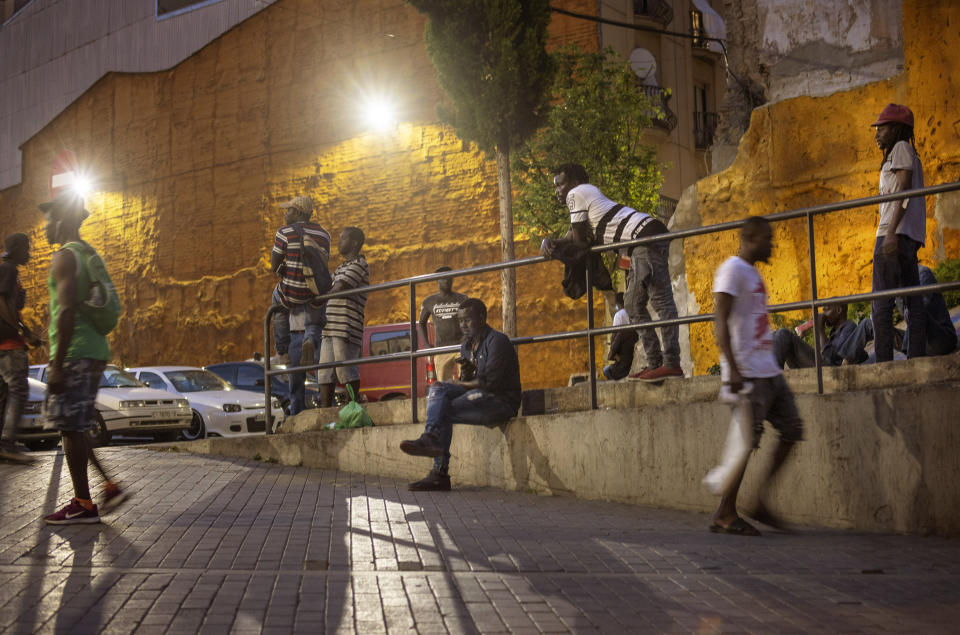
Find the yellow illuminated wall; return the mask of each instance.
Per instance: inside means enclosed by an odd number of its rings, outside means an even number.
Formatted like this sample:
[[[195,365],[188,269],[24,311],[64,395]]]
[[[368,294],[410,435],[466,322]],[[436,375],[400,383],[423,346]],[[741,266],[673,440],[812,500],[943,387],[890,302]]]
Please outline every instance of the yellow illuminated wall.
[[[345,225],[363,227],[373,283],[431,272],[443,263],[458,268],[497,261],[500,253],[495,165],[437,121],[435,105],[442,98],[422,43],[423,19],[401,0],[316,1],[282,0],[233,29],[170,71],[150,74],[111,74],[103,78],[23,147],[23,184],[0,192],[0,231],[30,231],[35,257],[22,271],[28,294],[27,319],[47,324],[46,278],[52,252],[42,236],[42,217],[35,205],[46,199],[50,162],[63,148],[70,148],[95,177],[98,190],[87,201],[92,214],[80,234],[103,254],[126,309],[111,341],[115,361],[124,365],[203,364],[246,358],[263,348],[263,320],[274,281],[269,269],[269,249],[284,212],[276,205],[294,195],[309,194],[317,202],[319,221],[336,237]],[[554,263],[518,271],[520,335],[585,327],[585,303],[566,301],[560,288],[561,266]],[[586,346],[580,341],[521,347],[521,369],[526,387],[563,384],[586,365]],[[362,93],[379,91],[396,96],[401,124],[385,133],[368,133],[359,117]],[[407,291],[398,290],[370,296],[366,316],[368,325],[409,320]],[[486,300],[494,326],[500,323],[500,281],[497,273],[455,281],[455,289]],[[561,17],[551,25],[555,41],[578,41],[585,49],[596,48],[596,27]],[[595,2],[571,0],[560,5],[588,13],[595,10]],[[418,288],[418,301],[437,288],[431,283]],[[521,239],[517,255],[533,254]],[[36,351],[33,362],[47,361]]]
[[[877,194],[881,155],[869,126],[888,102],[910,105],[915,114],[915,135],[928,186],[960,179],[960,122],[955,96],[960,93],[960,80],[952,71],[960,62],[955,25],[960,24],[960,4],[946,0],[907,0],[903,4],[904,71],[893,78],[826,97],[792,99],[754,110],[749,130],[740,142],[737,160],[728,170],[697,182],[697,210],[703,225]],[[877,212],[876,206],[815,217],[815,242],[819,297],[867,292],[871,289],[872,258]],[[806,221],[798,220],[776,226],[774,254],[770,264],[759,267],[768,282],[771,304],[810,298]],[[712,310],[711,284],[718,263],[736,252],[737,238],[733,231],[685,242],[686,279],[703,313]],[[960,257],[960,196],[954,194],[927,197],[927,242],[920,252],[920,261],[931,266],[946,258]],[[718,361],[710,325],[691,327],[691,352],[699,374]]]

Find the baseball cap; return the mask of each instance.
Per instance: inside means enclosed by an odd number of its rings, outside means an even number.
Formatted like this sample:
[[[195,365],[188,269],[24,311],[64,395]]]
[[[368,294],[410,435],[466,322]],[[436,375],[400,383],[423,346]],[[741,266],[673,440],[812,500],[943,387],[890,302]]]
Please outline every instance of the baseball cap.
[[[280,208],[294,208],[306,213],[312,213],[314,208],[312,199],[307,196],[295,196],[287,202],[278,204]]]
[[[870,125],[875,126],[893,122],[905,124],[912,128],[914,125],[914,116],[911,110],[905,106],[891,103],[884,108],[878,117],[877,121]]]
[[[68,189],[64,189],[57,193],[52,200],[37,205],[44,213],[55,212],[72,214],[78,216],[81,221],[85,219],[89,216],[89,212],[85,209],[83,197]]]

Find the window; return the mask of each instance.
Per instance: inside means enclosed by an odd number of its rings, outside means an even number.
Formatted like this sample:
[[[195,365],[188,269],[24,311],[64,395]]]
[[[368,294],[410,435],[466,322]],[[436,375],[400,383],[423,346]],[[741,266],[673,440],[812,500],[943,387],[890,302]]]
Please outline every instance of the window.
[[[103,372],[99,386],[101,388],[134,388],[143,387],[143,384],[132,375],[123,370],[116,367],[107,367]]]
[[[160,376],[151,372],[142,372],[139,377],[140,381],[144,383],[151,388],[162,390],[167,390],[166,384]]]
[[[264,371],[262,367],[242,366],[237,369],[237,376],[236,385],[245,387],[264,386]]]
[[[411,350],[411,346],[409,330],[395,331],[376,333],[371,334],[370,339],[370,354],[374,356],[400,352],[406,352]]]
[[[221,0],[157,0],[156,5],[156,13],[157,17],[163,17],[175,15],[181,13],[202,7],[219,1]]]

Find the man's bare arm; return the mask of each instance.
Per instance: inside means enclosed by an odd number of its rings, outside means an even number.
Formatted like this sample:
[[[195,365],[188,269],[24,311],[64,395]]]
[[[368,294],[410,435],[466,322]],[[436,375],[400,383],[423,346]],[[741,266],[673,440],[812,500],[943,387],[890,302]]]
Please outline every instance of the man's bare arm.
[[[714,313],[715,337],[718,346],[728,363],[730,373],[729,378],[730,390],[735,393],[739,392],[743,385],[743,379],[737,366],[732,347],[729,329],[729,319],[734,299],[732,295],[724,293],[714,293],[715,308]]]
[[[48,386],[53,393],[61,392],[63,388],[61,374],[64,361],[73,335],[78,301],[76,280],[78,263],[72,251],[63,248],[54,255],[52,263],[52,273],[58,294],[59,312],[57,318],[57,349],[55,357],[51,361],[50,368],[48,372]]]

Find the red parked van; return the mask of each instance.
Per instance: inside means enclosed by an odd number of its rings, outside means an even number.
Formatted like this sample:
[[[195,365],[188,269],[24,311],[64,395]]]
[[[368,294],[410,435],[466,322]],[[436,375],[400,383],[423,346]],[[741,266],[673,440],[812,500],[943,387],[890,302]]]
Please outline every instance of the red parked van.
[[[410,397],[410,365],[409,360],[393,361],[358,365],[360,376],[361,393],[370,402]],[[397,323],[394,324],[365,326],[362,345],[362,358],[411,350],[410,323]],[[424,398],[428,386],[436,381],[436,374],[432,356],[418,358],[417,371],[418,395]],[[433,324],[427,323],[428,334],[433,338]]]

